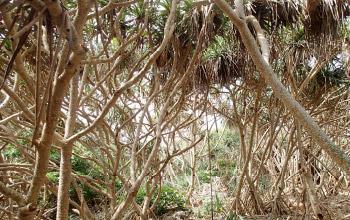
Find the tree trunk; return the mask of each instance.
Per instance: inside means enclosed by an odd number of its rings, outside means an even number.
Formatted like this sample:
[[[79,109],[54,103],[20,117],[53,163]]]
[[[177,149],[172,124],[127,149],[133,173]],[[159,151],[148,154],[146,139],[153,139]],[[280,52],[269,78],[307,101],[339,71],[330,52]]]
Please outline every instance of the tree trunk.
[[[61,151],[60,170],[58,191],[57,202],[57,211],[56,220],[68,220],[69,202],[69,190],[71,183],[71,171],[72,173],[71,160],[73,147],[73,143],[69,143],[66,145],[61,147]],[[70,91],[70,99],[68,116],[66,121],[65,134],[65,139],[72,135],[76,124],[76,112],[78,108],[78,79],[77,75],[71,80]]]
[[[71,21],[69,16],[62,7],[61,1],[52,1],[46,0],[45,2],[53,22],[59,30],[60,33],[69,36],[72,32],[72,36],[61,50],[61,57],[56,72],[56,76],[58,76],[53,83],[52,94],[48,104],[47,119],[42,132],[40,140],[36,145],[37,154],[33,179],[31,183],[26,202],[27,206],[31,206],[30,210],[23,207],[19,210],[19,220],[25,220],[34,219],[35,215],[27,215],[24,213],[28,210],[35,214],[35,205],[37,202],[41,188],[44,183],[49,163],[49,154],[51,146],[53,142],[56,127],[61,109],[62,103],[70,81],[77,72],[81,65],[81,61],[85,55],[86,51],[82,42],[82,32],[90,6],[89,0],[78,1],[78,9],[74,21]],[[61,22],[62,18],[66,18],[67,22]],[[69,47],[71,51],[70,57],[68,52],[67,53]]]

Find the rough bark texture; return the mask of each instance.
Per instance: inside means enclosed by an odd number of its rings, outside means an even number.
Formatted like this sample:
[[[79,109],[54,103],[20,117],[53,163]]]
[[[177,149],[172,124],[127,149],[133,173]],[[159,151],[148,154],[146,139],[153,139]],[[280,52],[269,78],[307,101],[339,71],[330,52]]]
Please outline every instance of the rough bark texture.
[[[57,27],[62,38],[67,38],[67,42],[62,50],[62,55],[64,55],[67,48],[69,48],[72,52],[67,61],[67,57],[63,56],[61,57],[56,73],[57,78],[53,84],[52,94],[48,106],[46,120],[39,143],[36,146],[37,154],[34,175],[27,197],[26,204],[36,204],[38,199],[41,188],[45,181],[49,160],[49,152],[54,139],[55,130],[61,109],[62,102],[70,81],[80,68],[81,62],[86,52],[86,51],[82,43],[82,29],[87,17],[90,5],[89,1],[82,0],[78,2],[78,10],[72,23],[67,13],[62,6],[60,1],[44,1],[52,18],[53,22]],[[19,211],[19,219],[33,219],[35,215],[25,215],[25,207]]]
[[[56,220],[63,220],[68,219],[69,205],[69,190],[71,183],[71,176],[72,168],[71,161],[73,145],[74,144],[70,143],[61,147],[61,155],[60,170],[60,174],[57,201],[57,211]],[[73,134],[74,129],[76,125],[76,112],[78,108],[78,78],[76,75],[71,82],[70,91],[70,99],[68,116],[66,122],[65,134],[65,138],[67,138]]]

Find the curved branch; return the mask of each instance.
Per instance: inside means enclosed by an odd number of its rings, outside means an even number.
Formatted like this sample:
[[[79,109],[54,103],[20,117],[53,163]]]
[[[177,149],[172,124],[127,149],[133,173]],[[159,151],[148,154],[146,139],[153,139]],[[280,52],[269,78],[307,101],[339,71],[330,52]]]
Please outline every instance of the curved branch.
[[[222,0],[213,0],[218,7],[225,13],[240,32],[241,38],[251,57],[255,65],[268,85],[271,86],[275,94],[284,104],[295,118],[300,122],[319,145],[333,160],[340,168],[350,176],[350,160],[349,156],[333,143],[330,139],[307,112],[291,95],[274,73],[272,68],[264,59],[255,40],[246,23],[241,20],[236,13],[226,1]]]

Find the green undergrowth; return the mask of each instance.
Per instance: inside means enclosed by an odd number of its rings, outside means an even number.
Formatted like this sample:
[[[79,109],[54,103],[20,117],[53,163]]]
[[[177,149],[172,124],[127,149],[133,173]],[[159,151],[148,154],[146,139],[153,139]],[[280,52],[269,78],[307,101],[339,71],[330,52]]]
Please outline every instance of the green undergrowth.
[[[170,211],[179,210],[184,210],[185,208],[185,197],[178,191],[173,187],[168,185],[165,185],[161,187],[159,197],[157,200],[157,191],[152,195],[150,205],[153,205],[156,201],[154,213],[159,216],[164,214]],[[136,197],[136,202],[140,205],[143,203],[146,196],[146,190],[143,186],[139,191]]]

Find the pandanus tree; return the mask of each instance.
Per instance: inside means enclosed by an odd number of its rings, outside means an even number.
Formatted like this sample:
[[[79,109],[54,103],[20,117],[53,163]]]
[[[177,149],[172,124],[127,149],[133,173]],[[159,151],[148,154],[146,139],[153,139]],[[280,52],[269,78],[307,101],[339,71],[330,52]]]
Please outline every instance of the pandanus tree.
[[[289,163],[296,149],[301,154],[300,163],[306,173],[302,178],[310,199],[313,212],[320,218],[324,215],[319,206],[305,155],[307,142],[318,145],[329,158],[330,163],[336,164],[343,175],[350,176],[350,161],[343,135],[333,128],[340,125],[331,120],[325,125],[316,123],[332,117],[332,112],[344,113],[348,99],[349,77],[347,63],[349,58],[347,17],[350,12],[349,1],[332,0],[278,1],[260,0],[227,2],[223,0],[203,1],[99,1],[84,0],[74,1],[25,0],[19,1],[2,0],[0,4],[0,34],[1,90],[1,151],[16,149],[21,153],[20,164],[10,163],[1,156],[0,161],[5,174],[0,179],[0,190],[6,198],[4,206],[12,208],[4,214],[11,216],[15,211],[20,219],[33,219],[44,215],[47,208],[38,202],[46,200],[47,193],[57,195],[56,219],[68,219],[70,204],[83,219],[97,219],[96,214],[84,198],[83,187],[87,186],[103,197],[100,202],[104,204],[104,218],[120,219],[131,209],[144,220],[150,217],[154,209],[153,198],[163,181],[162,175],[172,159],[195,148],[203,140],[199,120],[205,114],[219,114],[239,130],[241,154],[240,174],[232,208],[238,213],[242,213],[241,190],[247,182],[255,214],[265,214],[270,211],[279,214],[283,213],[283,205],[278,204],[283,191]],[[270,210],[266,207],[256,185],[265,163],[271,162],[271,152],[281,158],[274,147],[280,136],[286,135],[280,128],[289,126],[291,133],[284,164],[274,161],[280,168],[274,187],[280,190],[272,196]],[[251,168],[256,162],[255,148],[259,137],[266,146],[256,174]],[[78,171],[72,158],[79,158],[99,171],[89,177],[86,171]],[[216,102],[214,94],[218,91],[231,94],[229,102]],[[136,200],[136,194],[144,186],[147,194],[141,205]],[[59,176],[57,183],[49,179],[52,170]],[[345,114],[340,119],[342,123],[349,124],[349,116]],[[263,133],[266,126],[272,134],[266,139]],[[178,138],[184,142],[185,147],[176,146]],[[269,104],[277,113],[268,108]]]

